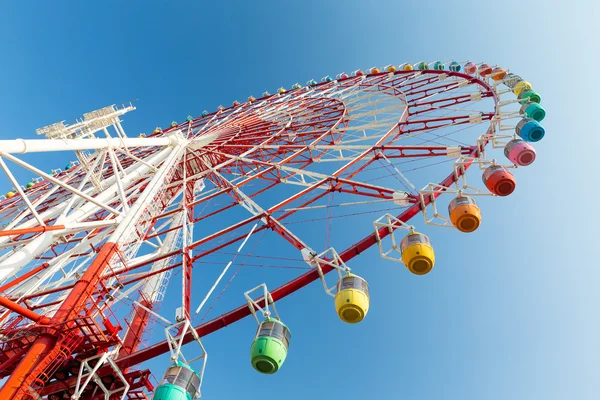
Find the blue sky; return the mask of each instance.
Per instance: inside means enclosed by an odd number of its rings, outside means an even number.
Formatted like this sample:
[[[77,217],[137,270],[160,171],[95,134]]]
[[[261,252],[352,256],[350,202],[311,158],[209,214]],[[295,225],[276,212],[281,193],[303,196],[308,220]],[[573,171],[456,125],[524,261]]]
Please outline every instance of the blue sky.
[[[425,279],[414,279],[399,265],[382,262],[374,250],[357,260],[366,265],[373,298],[372,310],[361,326],[347,326],[337,320],[331,309],[317,305],[328,300],[317,283],[281,303],[280,312],[294,333],[288,361],[276,376],[260,376],[252,370],[247,359],[254,329],[250,318],[205,339],[210,353],[203,398],[261,398],[273,394],[290,399],[506,399],[597,399],[600,392],[600,332],[596,306],[600,304],[596,230],[599,220],[595,208],[598,136],[594,121],[597,51],[599,5],[592,1],[416,2],[387,1],[277,1],[251,2],[89,2],[4,3],[0,13],[0,95],[1,139],[34,138],[36,128],[114,103],[134,101],[138,109],[124,119],[129,133],[146,132],[193,114],[283,86],[359,68],[425,60],[471,59],[506,66],[529,80],[541,95],[548,114],[543,123],[548,134],[536,147],[539,157],[531,167],[518,170],[519,187],[514,194],[488,207],[484,225],[473,235],[431,231],[439,263]],[[59,160],[39,159],[44,167],[62,167],[69,158]],[[160,377],[165,360],[147,364]],[[9,188],[5,177],[0,177],[0,188]]]

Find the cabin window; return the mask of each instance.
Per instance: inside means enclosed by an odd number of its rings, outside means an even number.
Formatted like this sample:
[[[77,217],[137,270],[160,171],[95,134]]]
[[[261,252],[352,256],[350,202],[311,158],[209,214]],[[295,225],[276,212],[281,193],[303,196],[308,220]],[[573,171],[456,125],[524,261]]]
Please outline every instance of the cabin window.
[[[291,336],[289,329],[282,324],[276,322],[268,321],[262,323],[259,328],[258,337],[272,337],[279,340],[283,342],[286,348],[288,349]]]
[[[191,397],[194,398],[196,397],[196,394],[200,385],[200,380],[199,376],[195,373],[194,373],[191,378],[187,386],[186,390]]]
[[[413,233],[415,234],[410,234],[408,235],[402,240],[401,245],[402,250],[406,249],[410,245],[422,243],[426,244],[430,244],[428,237],[419,233]]]
[[[363,292],[369,297],[369,292],[367,283],[361,278],[354,276],[346,276],[341,279],[338,283],[337,288],[338,292],[342,290],[349,289],[357,289]]]

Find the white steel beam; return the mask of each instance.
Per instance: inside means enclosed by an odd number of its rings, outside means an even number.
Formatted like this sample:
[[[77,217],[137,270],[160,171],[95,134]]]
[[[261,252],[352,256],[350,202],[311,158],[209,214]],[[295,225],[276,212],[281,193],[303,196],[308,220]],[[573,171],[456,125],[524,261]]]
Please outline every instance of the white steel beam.
[[[0,156],[0,166],[4,171],[13,185],[21,196],[27,207],[34,217],[42,227],[46,225],[39,215],[25,193],[21,188],[18,182],[10,170]]]
[[[6,259],[0,261],[0,281],[12,274],[17,272],[33,259],[48,249],[55,239],[54,232],[46,232],[33,240]],[[94,202],[88,203],[70,213],[62,223],[67,224],[84,221],[88,217],[100,208],[95,204],[97,200],[101,202],[113,199],[117,192],[116,183],[108,189],[99,194],[94,200]],[[136,180],[148,170],[148,167],[136,165],[130,174],[125,179],[124,183],[127,184]],[[172,155],[173,148],[165,148],[151,159],[157,163]],[[9,237],[1,237],[0,244],[6,241],[9,241]],[[57,207],[55,210],[59,213],[63,210]],[[62,182],[58,182],[63,186]],[[44,172],[38,171],[42,174]]]
[[[18,154],[40,152],[69,151],[99,149],[114,147],[118,148],[141,147],[168,146],[176,145],[176,140],[171,135],[166,137],[146,138],[108,138],[86,139],[34,139],[26,140],[22,139],[6,140],[0,140],[0,148],[3,153],[9,153]]]

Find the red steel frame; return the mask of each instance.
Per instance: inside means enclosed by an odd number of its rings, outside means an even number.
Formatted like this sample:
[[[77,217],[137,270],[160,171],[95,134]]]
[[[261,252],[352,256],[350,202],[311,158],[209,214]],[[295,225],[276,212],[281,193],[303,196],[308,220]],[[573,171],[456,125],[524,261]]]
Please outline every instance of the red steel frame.
[[[378,86],[379,91],[397,96],[413,96],[399,122],[380,140],[330,177],[319,181],[259,215],[255,215],[203,239],[189,244],[187,248],[147,260],[136,265],[128,265],[125,273],[140,269],[184,251],[183,261],[158,271],[145,273],[123,283],[129,284],[178,266],[184,265],[185,309],[189,316],[193,261],[243,239],[246,235],[240,235],[224,243],[189,258],[187,251],[256,221],[263,217],[269,222],[254,232],[269,228],[278,233],[298,249],[304,246],[279,222],[296,212],[289,211],[276,219],[271,216],[273,212],[279,210],[325,184],[331,188],[304,202],[303,208],[331,192],[339,191],[389,200],[394,192],[388,189],[356,181],[352,178],[380,158],[384,152],[390,152],[385,158],[403,158],[446,155],[446,146],[402,146],[384,145],[384,141],[406,134],[444,126],[469,123],[469,115],[418,119],[418,116],[434,108],[448,107],[470,101],[469,94],[414,104],[417,100],[426,98],[437,91],[452,89],[458,84],[454,81],[431,87],[441,73],[466,79],[483,87],[482,97],[491,97],[497,107],[497,98],[492,90],[485,82],[464,74],[444,71],[427,71],[426,76],[407,85],[400,91],[394,83],[407,81],[415,71],[397,71],[395,80],[383,82],[389,73],[383,72],[372,77],[369,85]],[[6,376],[3,369],[8,372],[20,358],[0,392],[0,398],[18,399],[27,397],[29,386],[38,387],[40,395],[49,395],[73,386],[75,377],[62,382],[44,385],[50,377],[45,374],[55,360],[65,360],[85,340],[72,330],[77,324],[76,319],[90,312],[90,301],[100,293],[107,292],[101,282],[115,275],[107,266],[120,253],[115,243],[106,243],[99,249],[98,254],[81,278],[75,284],[30,295],[23,300],[70,289],[68,296],[51,319],[38,314],[8,298],[0,297],[0,305],[35,322],[34,326],[39,329],[37,338],[22,351],[15,353],[0,365],[0,376]],[[228,163],[233,167],[234,161],[228,157],[240,155],[256,147],[257,141],[264,144],[274,143],[286,130],[275,123],[268,123],[253,116],[214,129],[220,133],[218,142],[185,156],[185,166],[190,171],[201,169],[201,157],[209,157],[212,165]],[[273,180],[273,184],[249,196],[253,197],[277,184],[282,174],[269,160],[281,157],[295,168],[302,169],[314,160],[326,154],[325,150],[315,156],[305,139],[303,144],[279,144],[273,152],[266,148],[259,150],[261,158],[245,164],[238,161],[234,168],[253,168],[259,171],[236,185],[240,187],[256,179]],[[166,340],[139,351],[140,339],[148,323],[149,311],[154,306],[149,299],[141,299],[142,306],[133,310],[133,320],[116,363],[123,371],[169,351]],[[312,143],[321,143],[329,137],[333,143],[336,139],[331,130],[342,123],[345,110],[342,103],[333,99],[320,98],[317,102],[307,105],[307,112],[319,107],[330,110],[319,114],[322,118],[294,128],[312,128],[311,133],[298,132],[297,136],[310,139]],[[195,328],[199,336],[205,336],[251,314],[246,304],[242,306]],[[193,178],[187,184],[184,191],[186,214],[189,223],[194,223],[193,207],[225,192],[236,199],[233,189],[222,185],[217,178],[208,177],[221,189],[212,195],[193,202]],[[270,292],[275,300],[284,298],[319,278],[318,270],[314,269]],[[339,254],[347,262],[376,243],[376,235],[372,233]],[[22,238],[52,230],[64,229],[64,226],[46,226],[0,232],[0,236],[14,236]],[[410,200],[414,204],[397,217],[405,223],[421,211],[421,205],[413,195]],[[0,288],[0,293],[46,268],[48,264],[42,264],[19,278]],[[16,214],[17,199],[11,198],[3,202],[2,212]],[[450,187],[470,165],[465,165],[464,169],[450,175],[439,184]],[[49,208],[67,194],[59,189],[42,209]],[[211,114],[205,118],[188,122],[187,127],[190,132],[215,115]],[[462,154],[477,157],[481,149],[476,146],[462,148]],[[176,208],[167,211],[155,218],[155,222],[184,209]],[[345,178],[340,175],[359,162],[365,163]],[[354,77],[336,84],[341,86],[356,84]],[[125,156],[118,155],[124,167],[133,161]],[[390,234],[386,227],[379,230],[381,239]],[[480,116],[484,120],[489,120],[495,115],[495,111]],[[164,234],[167,230],[157,233],[145,232],[147,238]],[[79,170],[70,180],[74,182],[83,176]],[[98,371],[101,376],[111,373],[107,367]],[[106,217],[106,212],[98,212],[98,221]],[[333,269],[325,264],[322,269],[325,274]],[[428,196],[423,200],[427,206],[433,199]],[[194,340],[189,333],[184,342]],[[107,339],[105,347],[115,343]],[[308,159],[303,158],[307,152],[312,156]],[[111,168],[107,160],[105,171]],[[328,82],[316,87],[327,87]],[[114,334],[119,328],[113,326]],[[35,308],[43,309],[47,304]],[[153,150],[144,150],[148,154]]]

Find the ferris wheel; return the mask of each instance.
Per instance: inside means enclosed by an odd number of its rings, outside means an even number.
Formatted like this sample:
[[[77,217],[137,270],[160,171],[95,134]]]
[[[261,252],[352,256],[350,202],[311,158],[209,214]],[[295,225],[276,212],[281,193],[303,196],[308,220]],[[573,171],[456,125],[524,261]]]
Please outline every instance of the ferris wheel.
[[[319,279],[331,300],[332,313],[351,325],[365,320],[370,306],[369,288],[357,256],[373,247],[384,259],[400,263],[415,276],[434,272],[434,246],[425,231],[439,227],[473,233],[481,224],[485,213],[475,201],[482,196],[504,197],[516,190],[515,169],[533,164],[537,153],[531,144],[544,138],[542,99],[529,82],[503,68],[475,62],[439,61],[387,66],[309,81],[239,102],[145,134],[127,135],[121,123],[124,115],[136,108],[131,103],[92,111],[71,124],[60,122],[37,130],[45,139],[0,141],[0,167],[13,185],[0,200],[0,379],[5,378],[0,399],[199,399],[209,352],[201,338],[252,314],[259,326],[250,344],[250,364],[258,373],[271,374],[282,368],[290,348],[292,327],[285,324],[285,309],[275,303]],[[64,168],[45,172],[20,154],[73,151],[75,155]],[[153,383],[144,362],[167,353],[173,362],[163,371],[151,371],[163,377]],[[24,170],[36,178],[19,183],[15,171]],[[175,309],[161,308],[166,299],[178,304]],[[188,343],[197,343],[193,354],[181,348]],[[209,264],[214,268],[209,282],[203,268]],[[248,279],[235,280],[242,266]]]

